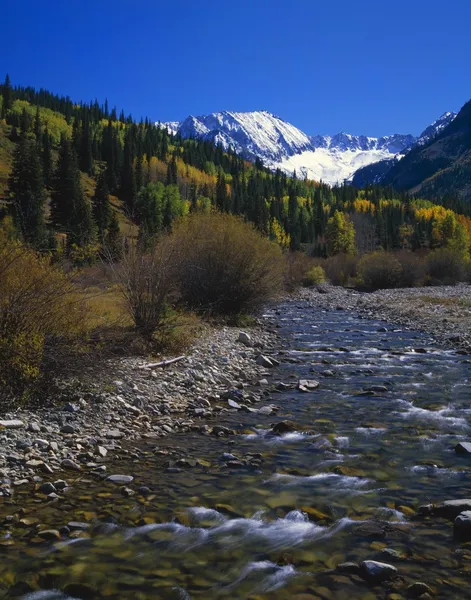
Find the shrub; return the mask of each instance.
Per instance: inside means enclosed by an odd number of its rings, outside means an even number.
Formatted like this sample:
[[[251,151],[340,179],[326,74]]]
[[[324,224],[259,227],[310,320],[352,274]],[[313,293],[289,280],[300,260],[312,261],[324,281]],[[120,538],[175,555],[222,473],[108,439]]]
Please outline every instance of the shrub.
[[[323,283],[326,279],[325,272],[323,268],[319,265],[311,267],[306,274],[303,280],[303,284],[305,287],[309,287]]]
[[[397,287],[401,281],[402,273],[402,267],[400,262],[395,258],[393,254],[381,251],[363,255],[358,265],[358,274],[361,281],[368,289],[385,289]]]
[[[401,250],[394,254],[394,256],[401,265],[402,269],[399,285],[402,287],[415,287],[423,285],[426,273],[426,267],[424,259],[412,252],[407,250]]]
[[[285,255],[286,269],[285,267],[284,285],[285,289],[291,292],[302,286],[308,272],[316,264],[313,258],[302,252],[290,252]]]
[[[349,254],[338,254],[329,258],[325,262],[325,270],[328,280],[334,285],[341,286],[345,286],[356,276],[357,270],[358,259],[356,256]]]
[[[468,263],[461,253],[451,249],[443,248],[432,251],[428,256],[426,262],[427,266],[427,272],[430,283],[435,284],[447,284],[452,285],[465,279],[467,274]]]
[[[48,347],[51,351],[51,356],[55,352],[60,354],[59,344],[61,340],[69,342],[83,331],[83,310],[75,295],[75,288],[70,278],[57,266],[52,265],[48,257],[41,256],[15,242],[4,239],[0,244],[0,385],[11,390],[21,390],[34,383],[47,373],[45,369],[45,352]]]
[[[203,214],[196,213],[176,224],[171,235],[171,242],[178,256],[175,273],[182,299],[186,305],[197,311],[218,315],[231,315],[250,312],[259,308],[278,293],[282,287],[284,266],[281,250],[276,244],[261,236],[251,225],[232,215],[219,213]]]
[[[115,268],[126,310],[138,331],[145,339],[150,340],[158,329],[168,328],[171,311],[171,305],[176,296],[176,283],[174,277],[175,258],[174,253],[175,247],[169,244],[168,237],[163,237],[150,252],[144,253],[139,247],[133,246],[126,251],[119,267]]]

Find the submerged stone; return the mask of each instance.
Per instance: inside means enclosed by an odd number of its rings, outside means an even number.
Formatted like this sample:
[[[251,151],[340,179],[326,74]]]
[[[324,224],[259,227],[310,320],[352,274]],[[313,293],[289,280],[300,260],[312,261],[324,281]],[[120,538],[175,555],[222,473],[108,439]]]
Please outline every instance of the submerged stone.
[[[466,510],[468,511],[464,511],[457,516],[454,521],[454,535],[461,539],[471,540],[471,510]]]
[[[366,560],[361,563],[362,576],[367,580],[380,581],[385,581],[394,577],[397,573],[397,568],[392,565],[372,560]]]
[[[471,442],[460,442],[455,446],[455,450],[456,454],[465,455],[471,455]]]

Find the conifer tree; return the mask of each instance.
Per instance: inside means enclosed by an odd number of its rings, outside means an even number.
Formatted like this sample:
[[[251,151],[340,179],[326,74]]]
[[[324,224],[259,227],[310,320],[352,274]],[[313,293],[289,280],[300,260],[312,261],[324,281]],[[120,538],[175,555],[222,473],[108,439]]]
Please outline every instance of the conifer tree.
[[[40,147],[41,141],[41,124],[39,106],[36,107],[36,112],[34,122],[34,132],[36,139],[37,146]]]
[[[80,134],[80,140],[78,146],[79,147],[78,152],[80,170],[92,176],[93,169],[92,142],[88,115],[83,121],[82,128]]]
[[[177,167],[175,155],[173,155],[171,160],[168,164],[167,171],[167,175],[166,184],[168,185],[172,185],[177,184]]]
[[[46,236],[44,213],[45,193],[41,170],[41,166],[35,143],[23,135],[15,152],[13,165],[8,184],[12,207],[14,223],[24,240],[38,248],[44,247]]]
[[[2,94],[3,98],[1,114],[1,119],[5,119],[7,112],[12,108],[13,102],[13,92],[10,81],[9,75],[7,73],[2,89]]]
[[[42,146],[41,157],[42,161],[43,177],[45,186],[49,187],[52,182],[52,172],[53,168],[52,159],[52,141],[46,124],[45,130],[42,136]]]
[[[111,211],[111,214],[108,229],[105,238],[106,255],[114,261],[118,260],[121,258],[123,251],[123,241],[117,216],[115,211]]]
[[[100,241],[104,241],[105,232],[109,227],[111,216],[111,207],[109,199],[109,194],[107,184],[107,179],[106,172],[102,172],[99,176],[97,182],[94,195],[92,199],[93,216],[97,227],[98,236]]]
[[[90,204],[85,197],[81,187],[80,174],[78,167],[76,154],[70,141],[66,138],[62,138],[51,198],[51,220],[55,226],[66,233],[69,248],[72,244],[83,246],[92,242],[94,238],[94,226]]]

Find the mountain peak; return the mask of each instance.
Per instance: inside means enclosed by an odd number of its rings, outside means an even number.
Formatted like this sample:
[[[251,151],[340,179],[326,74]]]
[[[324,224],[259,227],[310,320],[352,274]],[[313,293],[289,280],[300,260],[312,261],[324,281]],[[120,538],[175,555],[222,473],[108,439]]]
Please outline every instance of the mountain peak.
[[[322,180],[331,184],[335,184],[351,177],[356,170],[376,162],[402,156],[415,144],[422,143],[434,136],[454,118],[455,113],[446,112],[425,130],[419,138],[406,134],[394,134],[378,138],[361,135],[353,135],[343,131],[331,136],[310,136],[288,122],[266,110],[248,111],[232,111],[224,110],[207,115],[195,116],[191,115],[179,123],[172,122],[161,124],[172,133],[179,133],[183,138],[196,137],[206,139],[219,144],[226,149],[230,148],[251,160],[260,159],[270,168],[279,168],[290,174],[295,170],[312,179]]]

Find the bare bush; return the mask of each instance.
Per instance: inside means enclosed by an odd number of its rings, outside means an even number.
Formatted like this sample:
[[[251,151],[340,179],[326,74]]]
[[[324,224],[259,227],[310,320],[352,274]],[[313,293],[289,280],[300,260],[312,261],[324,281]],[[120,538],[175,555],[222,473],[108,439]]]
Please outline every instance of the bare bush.
[[[302,282],[304,287],[310,287],[321,284],[326,281],[326,277],[324,269],[320,265],[316,265],[311,267],[306,274]]]
[[[289,252],[286,256],[286,265],[284,283],[285,288],[290,292],[302,286],[308,272],[313,266],[316,266],[316,260],[302,252]]]
[[[249,312],[256,310],[278,293],[282,287],[284,266],[281,250],[277,245],[260,235],[253,226],[232,215],[217,213],[195,214],[175,225],[170,241],[178,257],[175,273],[182,299],[186,305],[197,311],[218,315],[232,315]]]
[[[60,353],[60,341],[71,340],[84,332],[83,306],[77,299],[74,286],[69,275],[65,274],[59,266],[51,264],[50,259],[35,252],[13,241],[3,241],[0,248],[0,382],[5,388],[19,390],[31,385],[47,374],[45,370],[45,353],[48,348]]]
[[[338,254],[327,259],[324,266],[327,277],[332,284],[338,286],[346,286],[356,277],[358,260],[357,256],[349,254]]]
[[[363,285],[370,289],[385,289],[397,287],[401,281],[402,271],[401,263],[395,258],[393,254],[382,251],[378,251],[363,256],[358,265],[358,275]]]
[[[423,285],[425,280],[426,270],[425,260],[418,255],[408,250],[402,250],[395,253],[394,256],[401,265],[402,271],[399,283],[400,287],[417,287]]]
[[[175,246],[169,243],[168,237],[163,237],[150,252],[145,253],[137,246],[130,246],[124,254],[120,265],[113,267],[119,283],[126,310],[134,323],[136,328],[143,338],[150,340],[157,330],[168,326],[172,302],[176,299],[177,289],[175,278]]]
[[[464,281],[467,277],[468,261],[464,258],[462,254],[454,250],[446,248],[441,248],[431,252],[427,258],[427,273],[430,283],[435,284],[447,284],[452,285],[460,281]]]

